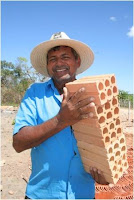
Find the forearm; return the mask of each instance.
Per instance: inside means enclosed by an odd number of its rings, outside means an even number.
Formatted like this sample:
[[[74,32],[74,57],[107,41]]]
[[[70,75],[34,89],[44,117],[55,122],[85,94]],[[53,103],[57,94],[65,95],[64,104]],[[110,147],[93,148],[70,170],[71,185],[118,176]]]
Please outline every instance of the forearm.
[[[21,129],[18,133],[13,136],[13,145],[14,149],[18,152],[21,152],[27,149],[38,146],[40,144],[49,138],[63,129],[67,126],[65,123],[61,122],[59,114],[58,115],[51,119],[45,122],[40,125],[34,126],[28,126]]]

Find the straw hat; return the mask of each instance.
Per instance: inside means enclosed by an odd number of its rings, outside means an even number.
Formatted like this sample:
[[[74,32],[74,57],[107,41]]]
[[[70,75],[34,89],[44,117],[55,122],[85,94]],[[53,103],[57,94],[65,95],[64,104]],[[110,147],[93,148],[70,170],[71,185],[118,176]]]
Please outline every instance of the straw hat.
[[[81,59],[81,64],[79,68],[77,70],[76,74],[80,74],[81,73],[87,69],[92,65],[94,59],[94,55],[91,49],[85,44],[79,41],[71,39],[63,32],[59,32],[52,35],[49,41],[46,41],[38,45],[32,50],[31,55],[30,57],[32,66],[41,74],[46,76],[49,77],[49,75],[47,71],[47,54],[50,49],[56,46],[68,46],[73,48],[79,55]]]

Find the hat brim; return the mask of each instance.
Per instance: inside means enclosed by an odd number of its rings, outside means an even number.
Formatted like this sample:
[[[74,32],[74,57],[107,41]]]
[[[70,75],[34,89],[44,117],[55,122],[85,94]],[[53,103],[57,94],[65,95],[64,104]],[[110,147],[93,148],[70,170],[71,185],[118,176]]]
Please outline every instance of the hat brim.
[[[79,74],[83,72],[91,66],[94,60],[94,55],[91,49],[85,44],[79,41],[70,39],[59,39],[55,40],[50,40],[42,43],[36,46],[32,51],[30,57],[32,66],[41,74],[47,77],[50,77],[47,71],[47,54],[50,49],[56,46],[67,46],[71,47],[80,55],[81,63],[80,67],[77,70],[76,74]]]

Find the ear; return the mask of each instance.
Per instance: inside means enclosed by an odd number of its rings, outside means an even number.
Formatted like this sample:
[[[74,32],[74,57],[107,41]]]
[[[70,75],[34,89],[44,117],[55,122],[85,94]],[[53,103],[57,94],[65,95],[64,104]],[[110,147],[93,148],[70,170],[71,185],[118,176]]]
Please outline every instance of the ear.
[[[78,66],[76,67],[79,68],[81,64],[81,60],[79,56],[76,61]]]

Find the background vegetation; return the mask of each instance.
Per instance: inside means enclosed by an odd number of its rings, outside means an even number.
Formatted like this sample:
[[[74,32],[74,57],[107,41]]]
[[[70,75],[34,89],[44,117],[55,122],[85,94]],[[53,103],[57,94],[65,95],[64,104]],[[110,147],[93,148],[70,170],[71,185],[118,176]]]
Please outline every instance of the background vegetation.
[[[20,104],[21,100],[23,97],[26,90],[29,86],[31,84],[35,82],[41,82],[47,79],[47,78],[41,75],[35,71],[33,67],[29,67],[27,63],[28,62],[26,58],[22,57],[18,57],[16,63],[17,64],[14,64],[10,62],[6,62],[5,60],[1,62],[1,104],[4,105],[12,105],[17,106]],[[125,107],[129,107],[128,106],[129,101],[131,105],[131,109],[133,106],[133,94],[129,94],[128,92],[123,90],[119,90],[119,99],[121,106]]]
[[[27,63],[28,62],[26,58],[20,57],[18,57],[16,63],[17,64],[14,64],[10,62],[6,62],[5,60],[1,62],[1,104],[4,105],[19,105],[22,98],[23,97],[26,90],[29,86],[31,84],[37,81],[44,81],[46,78],[35,71],[33,67],[29,67]]]

